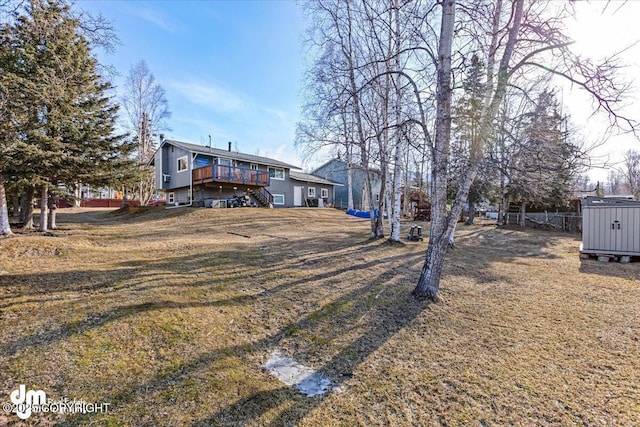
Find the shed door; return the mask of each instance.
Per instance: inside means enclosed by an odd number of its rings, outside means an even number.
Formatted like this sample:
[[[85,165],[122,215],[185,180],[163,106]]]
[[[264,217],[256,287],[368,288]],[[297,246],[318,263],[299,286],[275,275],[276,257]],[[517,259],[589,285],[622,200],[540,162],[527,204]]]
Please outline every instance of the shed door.
[[[626,252],[640,252],[640,209],[636,207],[617,208],[618,214],[616,219],[620,223],[615,225],[619,249],[618,250]]]
[[[591,207],[583,210],[583,227],[584,249],[589,250],[600,250],[606,253],[606,251],[618,251],[618,239],[616,238],[619,233],[616,226],[617,208],[605,207]]]

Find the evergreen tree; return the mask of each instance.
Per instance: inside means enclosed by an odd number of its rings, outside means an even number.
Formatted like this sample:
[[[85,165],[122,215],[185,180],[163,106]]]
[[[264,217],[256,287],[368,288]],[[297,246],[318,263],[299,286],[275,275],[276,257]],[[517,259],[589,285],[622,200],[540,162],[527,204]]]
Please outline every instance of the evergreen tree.
[[[578,156],[578,149],[568,140],[567,133],[563,130],[564,120],[559,112],[559,107],[554,93],[546,89],[539,96],[534,109],[529,115],[525,139],[516,149],[512,161],[512,170],[510,187],[512,199],[530,203],[538,208],[546,208],[566,204],[571,195],[576,171],[575,161]]]
[[[117,110],[110,95],[111,85],[102,79],[97,70],[97,61],[92,54],[88,40],[79,32],[79,21],[72,16],[69,6],[65,2],[33,0],[13,23],[4,25],[1,33],[3,45],[0,61],[6,67],[1,77],[3,94],[9,101],[3,115],[12,118],[5,133],[10,135],[9,143],[5,144],[7,163],[3,168],[5,175],[25,182],[40,189],[41,209],[40,231],[47,230],[47,205],[49,190],[61,184],[71,186],[78,182],[99,186],[104,185],[115,179],[122,179],[131,173],[131,162],[122,159],[128,158],[134,146],[121,135],[114,134]],[[31,222],[26,217],[26,226]]]
[[[470,159],[480,156],[479,151],[481,143],[480,138],[480,123],[482,115],[485,86],[484,66],[477,56],[473,55],[471,59],[471,65],[467,67],[463,85],[464,93],[455,107],[452,128],[454,137],[452,141],[450,166],[448,175],[448,199],[453,200],[457,194],[459,178],[467,167]],[[469,216],[466,222],[468,225],[473,223],[475,205],[485,199],[491,187],[487,166],[483,165],[471,185],[468,195],[468,206]]]

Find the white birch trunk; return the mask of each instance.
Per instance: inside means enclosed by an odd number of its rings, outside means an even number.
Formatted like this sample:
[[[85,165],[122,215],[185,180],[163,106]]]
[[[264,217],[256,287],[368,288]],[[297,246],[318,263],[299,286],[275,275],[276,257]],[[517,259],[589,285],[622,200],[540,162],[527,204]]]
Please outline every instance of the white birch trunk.
[[[349,146],[347,149],[347,188],[348,204],[347,209],[354,209],[353,190],[353,175],[352,158],[351,149]]]
[[[401,142],[401,138],[397,137],[396,148],[394,161],[395,163],[394,168],[392,189],[393,193],[393,206],[391,210],[390,241],[400,241],[400,224],[401,206],[402,190],[401,186],[402,170],[402,160],[403,156]]]
[[[341,35],[341,46],[344,53],[348,66],[350,93],[354,110],[358,139],[361,148],[362,156],[362,165],[368,190],[369,205],[371,213],[371,237],[376,238],[376,222],[373,213],[373,206],[372,191],[369,173],[369,161],[365,135],[360,108],[359,88],[356,81],[353,50],[352,23],[351,11],[349,6],[349,2],[346,2],[347,22],[347,33],[343,38]],[[342,24],[336,22],[337,26]]]
[[[447,218],[446,207],[446,171],[451,131],[451,54],[454,20],[455,0],[444,0],[443,9],[440,42],[438,50],[436,109],[436,133],[432,172],[433,186],[432,219],[427,257],[417,286],[414,292],[415,297],[435,299],[437,295],[449,236],[453,231],[465,200],[468,198],[469,189],[480,167],[485,144],[490,136],[494,118],[505,95],[509,78],[509,65],[517,42],[524,9],[524,0],[513,0],[513,13],[507,39],[499,66],[495,88],[489,85],[487,90],[492,92],[487,97],[490,101],[483,111],[480,123],[480,142],[470,157],[470,163],[460,183],[451,211]],[[496,13],[499,22],[499,9]]]
[[[400,226],[401,204],[402,195],[401,182],[404,156],[402,148],[402,130],[398,127],[395,132],[393,183],[391,188],[393,205],[391,207],[391,212],[389,216],[390,226],[390,233],[389,240],[393,242],[400,242]],[[400,71],[400,30],[398,2],[394,0],[393,4],[395,23],[395,59],[394,64],[396,69]],[[400,83],[398,80],[395,85],[395,109],[394,113],[396,126],[399,126],[401,119],[401,114],[402,94],[400,88]],[[400,76],[395,78],[399,80]]]
[[[454,24],[455,24],[455,0],[444,0],[442,8],[441,30],[438,51],[436,101],[436,125],[435,146],[433,152],[432,175],[432,189],[431,194],[432,202],[430,234],[426,257],[418,283],[413,293],[416,297],[433,299],[437,297],[448,242],[446,202],[447,196],[447,185],[446,178],[451,132],[451,102],[452,98],[451,77],[451,62]]]
[[[81,205],[82,189],[82,185],[81,183],[77,183],[75,188],[74,195],[75,196],[74,201],[74,207],[79,208]]]
[[[387,180],[385,186],[387,190],[384,195],[385,200],[385,204],[387,219],[389,230],[392,230],[393,214],[393,206],[395,206],[394,194],[392,193],[393,189],[393,185],[390,181],[390,175],[391,174],[387,173]]]

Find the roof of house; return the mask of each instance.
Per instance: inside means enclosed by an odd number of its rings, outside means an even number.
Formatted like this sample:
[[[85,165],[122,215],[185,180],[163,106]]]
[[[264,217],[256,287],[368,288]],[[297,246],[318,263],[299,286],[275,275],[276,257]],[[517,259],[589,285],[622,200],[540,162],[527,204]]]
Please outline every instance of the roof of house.
[[[311,173],[313,174],[333,163],[338,163],[341,165],[340,169],[335,169],[332,171],[347,171],[349,167],[347,162],[339,158],[334,158],[330,160],[315,168]],[[363,170],[363,168],[360,164],[356,163],[351,163],[352,170]],[[370,167],[368,172],[375,174],[380,174],[380,170]]]
[[[290,171],[290,178],[294,180],[313,183],[329,185],[338,186],[342,186],[342,184],[333,182],[316,176],[296,171]]]
[[[188,143],[180,141],[166,139],[162,142],[161,147],[165,144],[170,144],[198,154],[210,155],[225,158],[230,158],[234,160],[239,160],[251,163],[261,164],[265,165],[291,169],[301,169],[300,167],[292,165],[270,158],[233,151],[215,148],[210,148],[206,146]]]

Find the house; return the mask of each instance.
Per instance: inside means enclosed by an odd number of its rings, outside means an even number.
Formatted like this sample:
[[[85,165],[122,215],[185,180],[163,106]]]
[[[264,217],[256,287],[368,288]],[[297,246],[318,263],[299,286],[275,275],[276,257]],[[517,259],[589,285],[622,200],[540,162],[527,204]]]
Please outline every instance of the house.
[[[316,176],[292,170],[289,175],[292,185],[293,190],[289,197],[293,200],[293,206],[317,206],[321,207],[330,205],[334,205],[336,188],[342,185]],[[283,192],[286,201],[289,194]]]
[[[161,143],[154,155],[152,163],[155,167],[157,192],[164,196],[168,205],[189,205],[213,207],[224,207],[234,205],[240,200],[250,206],[292,207],[297,206],[326,206],[334,204],[334,190],[337,184],[328,180],[302,173],[298,167],[270,158],[232,151],[230,142],[228,150],[165,139]]]
[[[313,170],[311,174],[322,178],[328,181],[341,184],[341,186],[335,189],[335,207],[347,209],[348,205],[348,163],[340,159],[333,159]],[[362,167],[352,166],[352,193],[355,208],[361,210],[369,210],[368,206],[367,193],[365,185],[365,175]],[[374,198],[376,205],[380,196],[381,184],[380,172],[370,169],[370,179],[372,183]]]

